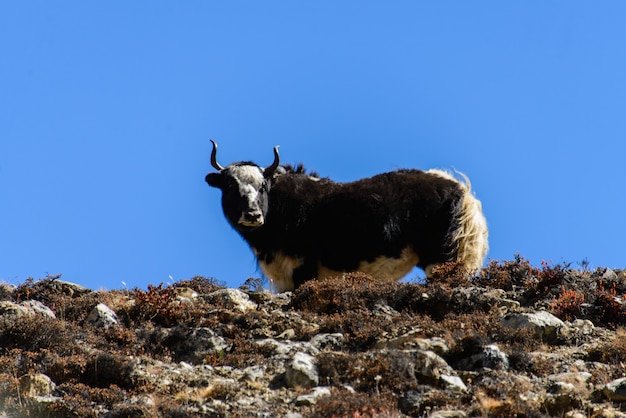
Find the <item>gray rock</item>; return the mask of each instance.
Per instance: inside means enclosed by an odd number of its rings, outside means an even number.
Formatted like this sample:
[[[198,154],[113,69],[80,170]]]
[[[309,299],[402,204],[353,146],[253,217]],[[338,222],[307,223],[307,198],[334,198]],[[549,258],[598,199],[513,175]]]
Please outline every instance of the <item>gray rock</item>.
[[[585,319],[586,320],[580,319],[575,319],[571,324],[571,328],[575,331],[583,335],[588,335],[592,334],[595,328],[594,324],[589,320]]]
[[[193,304],[194,300],[198,298],[198,293],[192,289],[188,287],[175,287],[174,290],[176,294],[177,299],[182,303]]]
[[[415,373],[417,377],[425,378],[432,381],[439,381],[443,373],[450,374],[453,370],[442,357],[431,351],[425,350],[420,350],[416,352],[417,355]]]
[[[567,331],[567,327],[565,323],[555,316],[545,311],[538,311],[530,313],[512,313],[504,316],[500,322],[505,326],[514,329],[530,328],[534,330],[537,336],[541,337],[545,342],[553,343],[557,341],[560,335]]]
[[[73,298],[84,294],[91,293],[92,290],[81,285],[74,283],[62,280],[57,279],[51,280],[46,279],[37,283],[41,283],[45,281],[46,285],[51,288],[63,293],[68,296]]]
[[[57,318],[56,317],[55,313],[49,308],[41,302],[34,300],[30,300],[18,304],[8,301],[0,301],[0,316],[15,317],[20,317],[26,315],[33,315],[38,314],[53,319]]]
[[[17,288],[17,286],[13,284],[2,282],[0,282],[0,294],[12,295],[16,292]]]
[[[345,338],[343,334],[339,333],[334,333],[330,334],[326,333],[320,333],[311,338],[310,342],[313,346],[319,350],[327,349],[334,350],[338,349],[345,343]]]
[[[55,319],[56,317],[55,313],[48,307],[41,302],[36,300],[28,300],[30,301],[25,301],[20,304],[34,314],[38,314],[47,317],[51,319]]]
[[[400,314],[400,313],[388,305],[378,304],[376,304],[372,310],[372,313],[378,315],[382,315],[392,317],[401,315]]]
[[[581,392],[588,391],[588,383],[592,376],[591,372],[586,372],[567,372],[549,375],[548,380],[552,385],[559,384],[570,384],[574,387],[574,391]],[[557,389],[559,386],[553,386],[553,389]]]
[[[319,376],[315,359],[311,355],[301,352],[296,352],[287,368],[285,375],[285,381],[288,387],[293,388],[298,386],[307,388],[310,387],[317,386],[319,382]]]
[[[13,302],[7,301],[0,301],[0,316],[16,318],[21,317],[28,314],[29,310],[22,306]]]
[[[506,292],[501,289],[487,289],[480,287],[458,287],[454,289],[452,296],[454,303],[462,306],[470,304],[468,305],[478,306],[485,310],[490,310],[493,308],[503,308],[505,312],[511,310],[518,310],[520,305],[517,301],[506,299]]]
[[[277,356],[291,359],[293,355],[298,352],[302,352],[314,356],[320,353],[319,351],[314,345],[309,342],[305,342],[285,340],[280,341],[272,338],[258,340],[254,343],[263,346],[268,346],[273,348]]]
[[[606,384],[604,388],[603,392],[607,399],[617,402],[626,402],[626,376],[612,381]]]
[[[295,330],[291,328],[289,328],[280,334],[276,336],[277,339],[286,340],[291,340],[295,338]]]
[[[401,395],[398,401],[398,406],[401,411],[405,414],[412,416],[417,416],[420,412],[422,402],[423,394],[415,390],[409,390]]]
[[[248,295],[240,290],[236,289],[227,288],[225,289],[221,289],[204,296],[205,300],[210,303],[219,303],[229,309],[236,310],[243,313],[249,310],[258,308],[255,302],[251,301]]]
[[[380,349],[417,349],[427,351],[431,351],[439,355],[443,355],[451,351],[444,339],[438,337],[426,338],[422,338],[423,331],[420,329],[414,330],[395,338],[388,340],[383,340],[376,343],[375,348]]]
[[[468,415],[464,412],[459,410],[444,410],[442,411],[436,411],[432,413],[427,417],[429,418],[464,418]]]
[[[440,381],[447,388],[459,390],[465,392],[469,389],[467,387],[460,377],[452,375],[444,374],[440,374]]]
[[[309,405],[313,405],[317,403],[318,398],[325,396],[330,396],[332,391],[327,387],[315,387],[312,392],[304,395],[298,396],[295,401],[296,406]]]
[[[608,268],[607,268],[602,275],[601,280],[604,280],[602,281],[607,282],[616,281],[618,278],[617,274],[612,269]]]
[[[23,376],[19,379],[20,389],[20,393],[24,396],[32,398],[37,397],[46,397],[51,396],[52,392],[56,389],[55,383],[45,374],[38,373],[36,374],[28,374]]]
[[[107,306],[105,304],[99,303],[93,309],[88,316],[86,321],[97,327],[108,329],[113,326],[118,326],[118,319],[116,313]]]
[[[464,370],[478,370],[483,368],[504,370],[508,369],[509,365],[508,355],[500,350],[498,346],[494,344],[483,347],[482,351],[470,357],[459,362],[459,367]]]
[[[256,366],[251,366],[246,368],[243,370],[244,376],[245,379],[251,381],[255,381],[259,380],[263,378],[265,374],[266,366],[260,365],[254,365]]]
[[[543,404],[544,408],[552,415],[562,414],[567,411],[578,408],[582,405],[582,399],[574,384],[566,382],[559,381],[554,383],[548,388],[548,392]]]

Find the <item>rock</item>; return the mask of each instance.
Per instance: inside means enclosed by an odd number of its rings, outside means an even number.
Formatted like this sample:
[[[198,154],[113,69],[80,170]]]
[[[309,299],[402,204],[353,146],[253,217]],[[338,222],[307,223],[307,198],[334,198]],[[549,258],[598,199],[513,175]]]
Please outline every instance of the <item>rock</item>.
[[[500,350],[498,346],[494,344],[483,347],[482,351],[470,357],[459,362],[459,367],[464,370],[477,370],[483,368],[504,370],[508,369],[509,365],[508,355]]]
[[[270,338],[255,341],[256,344],[262,346],[269,346],[273,348],[276,354],[276,356],[283,357],[290,360],[295,353],[300,352],[306,353],[312,356],[319,354],[319,350],[309,342],[305,342],[286,340],[278,340]]]
[[[318,398],[325,396],[330,396],[332,391],[327,387],[316,387],[312,392],[304,395],[298,396],[295,401],[296,406],[309,405],[313,405],[317,402]]]
[[[187,361],[193,364],[200,364],[210,355],[223,353],[232,346],[222,337],[217,335],[209,328],[205,327],[199,327],[188,331],[186,337],[175,345],[175,349],[181,360]]]
[[[311,338],[310,343],[316,348],[320,351],[326,349],[332,350],[336,350],[340,348],[345,342],[345,338],[343,334],[339,333],[334,333],[330,334],[326,333],[320,333]]]
[[[429,418],[464,418],[468,415],[464,412],[459,410],[443,410],[441,411],[436,411],[432,413],[427,417]]]
[[[572,329],[577,332],[583,335],[588,335],[592,334],[595,328],[594,324],[589,320],[577,319],[571,323],[571,325]]]
[[[444,339],[438,337],[428,338],[422,338],[423,330],[414,330],[398,337],[388,340],[383,340],[376,343],[375,348],[380,349],[415,349],[431,351],[439,355],[444,355],[450,351],[450,349]]]
[[[626,376],[612,381],[606,384],[604,388],[603,392],[607,399],[616,402],[626,402]]]
[[[585,414],[579,411],[569,411],[563,415],[564,417],[565,418],[587,418],[589,414]]]
[[[48,307],[39,301],[34,300],[30,300],[21,303],[21,305],[34,314],[38,314],[47,317],[51,319],[55,319],[56,317],[55,313]]]
[[[97,327],[103,328],[106,330],[113,326],[118,326],[118,321],[116,313],[107,306],[105,304],[99,303],[93,309],[88,316],[86,321]]]
[[[249,310],[257,308],[257,304],[249,299],[248,295],[240,290],[227,288],[228,289],[221,289],[204,296],[205,300],[210,303],[217,303],[228,309],[236,310],[243,313]]]
[[[487,289],[480,287],[473,287],[458,287],[454,289],[452,297],[455,304],[459,306],[464,306],[468,305],[480,307],[482,310],[488,311],[494,308],[503,308],[503,312],[518,310],[520,305],[517,301],[506,299],[506,292],[501,289]]]
[[[154,415],[153,414],[149,407],[142,405],[126,405],[123,404],[119,405],[115,405],[112,410],[108,412],[101,417],[105,418],[148,418]]]
[[[445,374],[440,374],[440,381],[445,387],[453,389],[460,390],[466,392],[468,389],[462,380],[462,379],[457,376]]]
[[[545,311],[539,311],[530,313],[513,313],[505,315],[501,321],[504,326],[515,329],[530,328],[534,330],[537,336],[541,337],[545,341],[549,343],[554,343],[558,341],[559,336],[566,332],[567,328],[566,324],[555,316]]]
[[[311,355],[301,352],[297,352],[293,357],[291,362],[287,367],[285,375],[285,381],[288,387],[293,388],[298,386],[307,388],[310,387],[317,386],[319,382],[319,377],[315,360]]]
[[[414,390],[409,390],[401,395],[398,401],[398,406],[401,411],[405,414],[412,416],[417,416],[420,412],[421,407],[422,403],[422,393]]]
[[[601,277],[601,280],[605,282],[610,282],[618,280],[618,277],[616,272],[609,268],[607,268],[604,272]]]
[[[372,313],[376,315],[381,315],[391,317],[399,316],[401,314],[400,313],[388,305],[378,304],[376,304],[372,310]]]
[[[72,282],[61,280],[54,280],[52,283],[55,288],[61,291],[67,295],[71,297],[77,297],[92,292],[92,290],[81,285]]]
[[[244,379],[251,381],[255,381],[259,380],[263,378],[265,374],[266,366],[260,365],[254,365],[256,366],[251,366],[244,369],[243,371],[244,375]]]
[[[11,296],[15,293],[17,289],[16,285],[4,282],[0,282],[0,295],[4,295]]]
[[[178,300],[182,303],[193,303],[194,300],[199,296],[197,292],[192,289],[188,287],[175,287],[174,290],[177,296],[176,296]]]
[[[17,318],[28,314],[29,310],[22,306],[13,302],[7,301],[0,301],[0,316]]]
[[[294,330],[291,327],[275,337],[278,339],[285,340],[290,340],[294,339],[296,335]]]
[[[36,374],[28,374],[23,376],[19,379],[20,389],[22,396],[33,398],[38,397],[49,397],[56,388],[55,383],[45,374],[38,373]]]
[[[592,374],[588,372],[565,372],[563,373],[554,374],[548,376],[548,381],[552,384],[571,384],[576,392],[585,392],[589,390],[587,386],[589,381],[592,377]]]
[[[548,389],[548,393],[544,401],[543,406],[551,415],[563,414],[565,412],[578,408],[582,405],[582,399],[574,384],[566,382],[558,381],[552,384]]]
[[[18,304],[8,301],[0,301],[0,315],[11,317],[20,317],[26,315],[33,315],[38,314],[53,319],[57,318],[54,312],[40,301],[30,300]]]
[[[442,373],[450,373],[452,370],[445,360],[434,352],[426,350],[418,350],[417,355],[415,373],[418,377],[426,378],[427,380],[438,381],[441,377]]]
[[[402,413],[412,417],[423,416],[431,416],[425,413],[425,409],[430,407],[436,400],[446,396],[443,391],[437,389],[433,389],[428,386],[421,386],[416,390],[410,390],[402,394],[398,400],[398,407]]]

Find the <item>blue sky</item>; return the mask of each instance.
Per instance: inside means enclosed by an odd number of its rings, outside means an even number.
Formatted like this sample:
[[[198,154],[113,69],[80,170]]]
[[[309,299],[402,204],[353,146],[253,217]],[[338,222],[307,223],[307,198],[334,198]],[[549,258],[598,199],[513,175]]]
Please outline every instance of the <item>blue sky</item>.
[[[398,168],[446,168],[467,173],[482,204],[490,227],[490,259],[505,260],[518,253],[537,265],[543,260],[591,263],[591,267],[626,268],[626,24],[626,2],[542,1],[515,2],[487,1],[361,1],[250,1],[125,2],[43,1],[2,2],[0,13],[0,280],[16,283],[51,273],[92,288],[141,287],[201,275],[214,277],[233,287],[261,274],[248,247],[227,224],[221,212],[219,192],[203,183],[209,168],[210,138],[219,142],[221,164],[248,159],[267,166],[272,160],[272,147],[280,144],[282,162],[299,163],[342,182]]]

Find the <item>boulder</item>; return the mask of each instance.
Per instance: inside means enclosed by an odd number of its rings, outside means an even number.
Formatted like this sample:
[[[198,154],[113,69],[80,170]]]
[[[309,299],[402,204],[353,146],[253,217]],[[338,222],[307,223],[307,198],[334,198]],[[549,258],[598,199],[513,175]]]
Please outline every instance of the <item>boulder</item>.
[[[305,388],[317,386],[319,382],[319,377],[315,359],[311,355],[301,352],[294,353],[294,355],[290,363],[287,367],[285,375],[285,380],[287,387],[293,388],[296,387],[303,387]]]
[[[565,323],[555,316],[545,311],[539,311],[528,313],[513,313],[505,315],[500,322],[508,328],[517,329],[529,328],[535,331],[535,334],[546,342],[551,343],[556,343],[560,335],[567,332],[567,327]]]
[[[118,326],[118,319],[116,313],[103,303],[98,303],[92,310],[88,316],[86,321],[97,327],[102,328],[106,330],[113,326]]]

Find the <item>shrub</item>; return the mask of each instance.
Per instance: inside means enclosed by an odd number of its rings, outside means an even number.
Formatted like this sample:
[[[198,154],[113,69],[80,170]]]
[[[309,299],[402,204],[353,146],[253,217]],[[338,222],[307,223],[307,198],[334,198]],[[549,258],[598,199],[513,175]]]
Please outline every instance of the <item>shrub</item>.
[[[561,319],[570,321],[578,317],[582,314],[582,309],[585,299],[584,294],[573,289],[567,290],[562,285],[562,290],[557,299],[550,303],[552,313]]]

